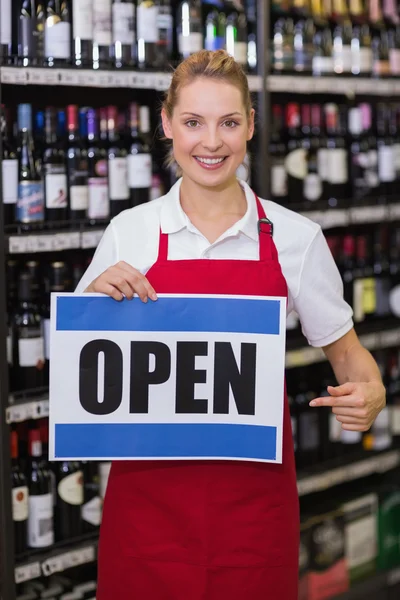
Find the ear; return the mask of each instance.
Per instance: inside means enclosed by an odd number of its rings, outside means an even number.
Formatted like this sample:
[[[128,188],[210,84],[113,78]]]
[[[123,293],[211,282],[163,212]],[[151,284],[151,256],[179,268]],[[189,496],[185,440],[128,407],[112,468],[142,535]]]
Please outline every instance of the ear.
[[[253,109],[251,109],[250,115],[249,117],[248,126],[247,141],[250,141],[252,138],[254,134],[254,128],[255,110]]]
[[[162,108],[161,115],[163,128],[164,134],[166,138],[171,139],[173,138],[172,134],[172,130],[169,118],[168,117],[164,108]]]

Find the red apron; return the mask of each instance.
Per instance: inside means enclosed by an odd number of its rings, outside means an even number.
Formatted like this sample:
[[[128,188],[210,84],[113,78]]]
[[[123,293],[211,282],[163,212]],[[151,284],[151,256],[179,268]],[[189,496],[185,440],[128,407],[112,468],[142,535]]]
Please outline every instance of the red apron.
[[[113,463],[105,499],[99,551],[98,600],[297,600],[299,529],[299,513],[290,417],[287,399],[284,395],[283,464],[230,461],[124,461]],[[260,224],[260,260],[168,260],[168,235],[160,233],[159,258],[147,275],[156,292],[163,293],[277,296],[287,297],[287,285],[282,273],[269,224]],[[259,218],[266,218],[261,203],[257,200]]]

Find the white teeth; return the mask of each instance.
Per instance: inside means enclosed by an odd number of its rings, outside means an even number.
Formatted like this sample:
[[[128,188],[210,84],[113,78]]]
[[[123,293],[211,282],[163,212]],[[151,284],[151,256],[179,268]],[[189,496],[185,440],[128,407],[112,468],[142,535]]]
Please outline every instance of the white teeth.
[[[216,164],[220,163],[224,160],[224,156],[223,158],[217,158],[213,159],[207,158],[196,157],[197,159],[198,160],[203,163],[213,165],[211,164]]]

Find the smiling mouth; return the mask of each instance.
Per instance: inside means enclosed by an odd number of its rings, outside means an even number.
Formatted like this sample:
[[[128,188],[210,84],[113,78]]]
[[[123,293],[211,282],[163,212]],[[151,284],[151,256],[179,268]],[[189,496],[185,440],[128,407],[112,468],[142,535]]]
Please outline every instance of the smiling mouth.
[[[225,156],[223,157],[209,158],[197,156],[194,156],[195,159],[202,164],[207,165],[211,165],[209,166],[221,164],[223,162],[224,162],[227,157]]]

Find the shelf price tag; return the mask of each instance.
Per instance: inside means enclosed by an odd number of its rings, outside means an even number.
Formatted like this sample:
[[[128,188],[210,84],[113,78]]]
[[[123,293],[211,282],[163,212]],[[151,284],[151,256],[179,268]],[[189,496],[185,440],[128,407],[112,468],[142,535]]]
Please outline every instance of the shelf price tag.
[[[17,584],[32,580],[41,576],[41,570],[39,562],[34,562],[29,564],[20,566],[15,568],[15,583]]]
[[[400,328],[396,328],[388,331],[381,332],[380,337],[380,348],[384,348],[396,346],[400,343]]]
[[[356,207],[350,209],[350,214],[351,222],[358,224],[365,223],[369,223],[379,221],[383,221],[387,219],[387,214],[388,210],[386,206],[382,205],[374,206]]]
[[[369,334],[361,335],[360,337],[360,341],[361,343],[366,349],[371,350],[377,349],[380,345],[379,335],[372,333],[374,334]]]
[[[396,220],[400,219],[400,203],[394,203],[389,206],[389,210],[390,220]]]
[[[49,576],[55,573],[62,572],[70,568],[89,563],[94,562],[96,557],[96,553],[95,546],[92,545],[87,547],[70,551],[62,554],[51,557],[42,563],[42,571],[44,576]]]
[[[77,72],[75,70],[71,69],[63,69],[59,71],[59,83],[62,85],[70,86],[74,86],[79,85],[79,76]]]
[[[23,68],[9,67],[1,67],[1,79],[2,83],[25,85],[27,82],[28,75],[27,74],[27,69]]]
[[[155,76],[155,80],[154,85],[155,89],[159,91],[163,91],[167,90],[170,84],[172,77],[172,75],[168,73],[157,73]]]
[[[251,92],[257,92],[262,90],[263,83],[263,79],[261,76],[255,75],[249,75],[248,78],[248,82],[249,88]]]
[[[53,250],[53,235],[39,235],[41,236],[37,236],[37,251],[40,252],[48,252]]]
[[[101,239],[104,233],[104,229],[99,230],[87,231],[82,233],[81,238],[81,248],[85,249],[98,247],[97,246]]]

